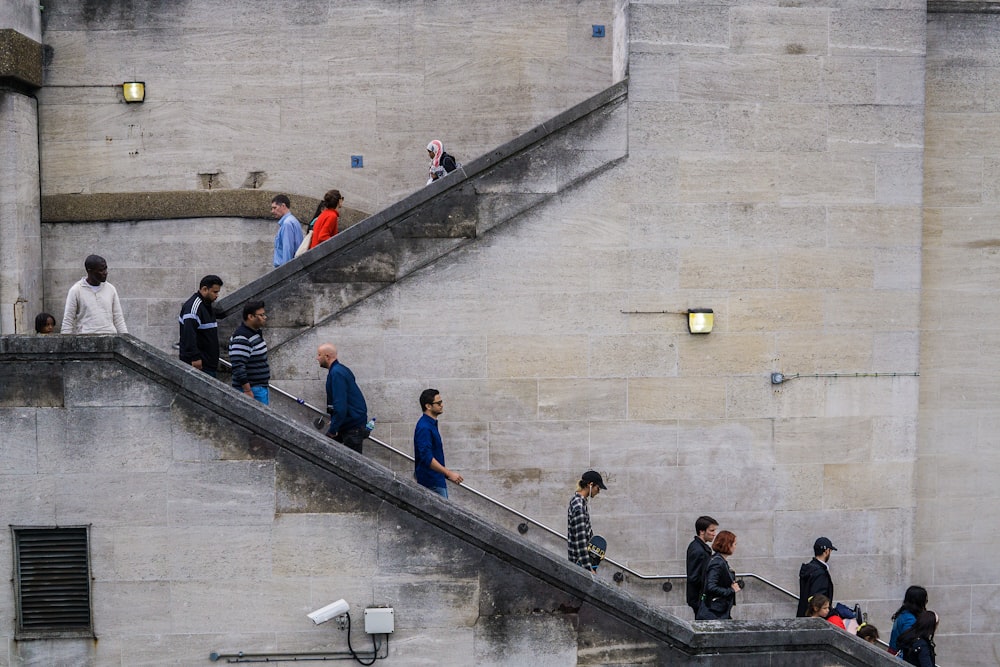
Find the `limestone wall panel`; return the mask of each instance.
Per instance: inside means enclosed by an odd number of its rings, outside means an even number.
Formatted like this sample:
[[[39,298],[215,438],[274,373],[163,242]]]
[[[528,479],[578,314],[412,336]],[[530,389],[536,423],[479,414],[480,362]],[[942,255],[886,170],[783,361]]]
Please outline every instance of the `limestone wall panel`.
[[[763,374],[767,369],[770,361],[774,356],[773,336],[769,334],[731,334],[723,340],[716,341],[710,351],[701,337],[687,337],[678,340],[678,367],[682,376],[715,376],[731,373],[738,374],[758,372]]]
[[[926,66],[924,57],[903,57],[881,58],[877,60],[876,70],[877,76],[876,103],[891,105],[913,105],[922,107],[927,104],[924,83]]]
[[[637,51],[655,51],[669,46],[671,51],[688,50],[698,51],[728,46],[730,38],[729,31],[729,9],[722,7],[702,8],[679,5],[673,6],[641,3],[630,6],[630,47]]]
[[[626,382],[624,378],[599,379],[580,378],[576,379],[540,379],[538,385],[539,398],[538,415],[540,419],[596,421],[624,419],[626,412]]]
[[[5,408],[0,411],[0,460],[4,461],[4,476],[12,476],[21,474],[30,475],[37,473],[40,461],[37,441],[36,418],[36,411],[29,408]]]
[[[588,337],[581,335],[559,336],[489,336],[486,342],[489,351],[488,358],[488,377],[516,378],[523,377],[578,377],[586,375],[588,356]]]
[[[762,289],[756,290],[734,290],[730,291],[726,328],[730,333],[763,332],[773,331],[784,332],[814,332],[822,326],[823,318],[823,305],[822,292],[809,290],[782,291]]]
[[[923,159],[920,154],[912,152],[880,154],[876,160],[876,201],[882,204],[896,205],[917,204],[922,200],[923,172]]]
[[[681,425],[673,421],[662,422],[628,421],[619,421],[596,421],[590,423],[590,439],[593,445],[589,461],[596,470],[611,470],[624,468],[651,469],[661,469],[678,465],[680,448],[683,443],[678,440],[683,432]]]
[[[550,422],[498,422],[490,424],[490,467],[500,469],[520,467],[525,451],[532,451],[531,464],[544,469],[570,468],[589,458],[589,435],[586,423],[571,421]]]
[[[731,28],[731,44],[733,52],[742,53],[790,54],[797,55],[827,55],[829,47],[829,24],[831,11],[825,8],[809,9],[803,8],[739,7],[730,12]]]
[[[369,514],[283,514],[276,517],[271,533],[273,541],[269,543],[270,561],[272,565],[269,572],[282,578],[321,577],[336,572],[361,579],[370,578],[375,570],[378,546],[377,541],[377,523],[375,517]],[[335,534],[351,535],[350,539],[337,542],[330,542],[330,536]]]
[[[830,205],[826,207],[829,224],[828,229],[828,244],[839,246],[891,246],[916,247],[920,245],[921,239],[919,222],[922,210],[916,206],[881,205],[857,206]]]
[[[55,525],[80,525],[98,522],[110,526],[140,526],[163,525],[173,511],[169,508],[170,484],[162,472],[126,472],[81,473],[52,475],[58,482],[51,491]]]
[[[724,416],[726,388],[724,380],[713,378],[680,378],[629,378],[628,383],[628,393],[629,399],[628,418],[642,420],[718,418]]]
[[[166,408],[144,410],[110,407],[93,407],[58,410],[40,410],[37,415],[39,469],[46,473],[69,474],[85,471],[104,473],[131,473],[166,472],[170,466],[171,452],[171,435],[169,429],[164,427],[168,421]]]
[[[261,461],[221,461],[198,463],[174,463],[169,472],[169,516],[172,524],[196,526],[257,525],[269,524],[273,520],[275,501],[273,490],[275,472],[273,463]],[[239,502],[226,503],[220,501],[225,498],[238,498]]]
[[[786,464],[819,464],[831,461],[840,463],[869,461],[871,455],[872,419],[864,416],[846,419],[817,418],[807,419],[777,419],[774,424],[774,439],[775,457],[778,462]]]
[[[903,9],[859,8],[851,7],[830,14],[830,51],[834,54],[897,56],[922,56],[925,51],[926,22],[921,12],[907,8]]]
[[[3,494],[5,516],[10,525],[30,525],[35,522],[51,525],[57,525],[57,501],[56,494],[57,480],[53,477],[42,478],[33,475],[15,474],[0,474],[0,490]],[[9,539],[9,532],[3,536],[5,541]]]
[[[677,372],[677,337],[673,335],[657,334],[615,334],[617,335],[593,336],[589,338],[589,376],[596,377],[676,376]]]
[[[741,463],[752,461],[758,465],[777,462],[772,453],[775,436],[772,420],[764,419],[728,419],[719,421],[683,420],[678,422],[677,433],[677,465],[684,466],[716,465],[723,467],[735,460]]]

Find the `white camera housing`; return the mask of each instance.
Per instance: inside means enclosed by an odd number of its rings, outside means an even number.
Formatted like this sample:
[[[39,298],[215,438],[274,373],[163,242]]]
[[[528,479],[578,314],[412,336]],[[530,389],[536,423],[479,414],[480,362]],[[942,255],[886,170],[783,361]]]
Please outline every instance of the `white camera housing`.
[[[308,614],[308,617],[317,625],[324,623],[334,618],[347,614],[350,608],[348,603],[344,599],[340,599],[322,608]]]

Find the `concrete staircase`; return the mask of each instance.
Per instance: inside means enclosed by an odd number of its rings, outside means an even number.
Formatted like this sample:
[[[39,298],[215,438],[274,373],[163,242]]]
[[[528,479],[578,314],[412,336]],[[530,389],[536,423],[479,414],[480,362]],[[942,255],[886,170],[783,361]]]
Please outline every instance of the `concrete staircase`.
[[[215,308],[223,320],[219,337],[224,339],[237,326],[242,305],[253,298],[282,307],[269,309],[268,346],[273,349],[397,281],[558,194],[625,159],[627,152],[627,114],[628,80],[623,80],[489,153],[463,165],[459,170],[347,229],[320,246],[220,299]]]
[[[22,412],[48,411],[36,419],[77,424],[77,448],[95,470],[86,504],[72,495],[53,500],[56,510],[92,520],[98,534],[111,530],[109,515],[117,522],[121,544],[148,539],[150,526],[161,532],[177,519],[143,498],[149,493],[180,514],[192,504],[226,526],[210,525],[204,539],[213,541],[217,530],[261,530],[273,542],[260,548],[275,560],[251,581],[225,582],[215,596],[237,596],[221,604],[235,604],[244,587],[269,591],[257,611],[275,623],[289,615],[287,597],[299,599],[302,575],[287,565],[298,553],[331,549],[345,539],[354,551],[371,553],[370,571],[351,573],[352,564],[338,561],[338,570],[311,575],[335,578],[336,588],[358,587],[356,597],[372,594],[354,580],[377,581],[381,591],[397,578],[403,581],[396,606],[408,605],[418,573],[436,590],[466,580],[466,587],[443,608],[438,603],[410,609],[401,631],[404,641],[439,634],[447,624],[474,625],[477,642],[500,653],[523,640],[541,651],[557,644],[580,665],[637,664],[720,666],[759,665],[898,665],[890,655],[817,619],[688,623],[589,575],[585,570],[416,485],[409,474],[398,474],[253,401],[132,336],[0,336],[0,408]],[[202,633],[178,639],[203,656],[222,638],[259,643],[260,639],[241,626],[239,614],[216,614]],[[198,554],[185,561],[184,546],[163,545],[184,567],[180,582],[166,575],[150,583],[180,592],[188,582],[223,577]],[[17,475],[17,487],[48,489],[78,476],[31,463]],[[156,448],[158,464],[144,460],[123,469],[122,455],[149,451],[150,434],[132,424],[152,416],[169,433]],[[35,492],[10,498],[8,510],[22,523],[38,522]],[[136,622],[110,626],[102,642],[124,641],[133,631],[145,640],[151,632]],[[121,612],[142,621],[148,600],[136,598]],[[177,613],[200,615],[214,600],[199,598]],[[114,584],[107,552],[94,556],[113,581],[100,581],[106,588]],[[258,560],[258,549],[236,549],[229,557]],[[133,499],[123,504],[118,488],[133,479]],[[278,528],[289,521],[305,522],[298,532]],[[317,526],[343,526],[339,532],[317,533]],[[28,443],[49,438],[41,425],[40,435],[22,438]],[[436,665],[471,664],[467,658],[454,663],[442,658]],[[557,636],[540,633],[539,628],[558,629]],[[99,617],[104,620],[112,611],[101,607]],[[524,664],[498,659],[495,664]],[[103,435],[118,434],[112,443]]]

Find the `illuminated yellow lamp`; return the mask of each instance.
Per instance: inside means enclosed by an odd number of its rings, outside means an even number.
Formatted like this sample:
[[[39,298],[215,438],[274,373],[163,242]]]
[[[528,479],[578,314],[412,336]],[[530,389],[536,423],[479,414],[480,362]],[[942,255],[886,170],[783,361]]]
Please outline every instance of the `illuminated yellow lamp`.
[[[144,82],[126,82],[122,84],[123,93],[125,101],[129,103],[142,103],[144,99],[145,86]]]
[[[690,309],[688,312],[688,325],[690,334],[707,334],[711,332],[714,324],[714,313],[712,309]]]

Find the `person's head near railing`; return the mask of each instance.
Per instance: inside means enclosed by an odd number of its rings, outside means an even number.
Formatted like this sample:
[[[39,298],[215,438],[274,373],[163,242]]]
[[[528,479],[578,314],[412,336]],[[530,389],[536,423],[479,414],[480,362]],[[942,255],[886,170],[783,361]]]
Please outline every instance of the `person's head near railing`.
[[[733,554],[735,549],[737,538],[735,534],[726,530],[724,530],[717,533],[712,545],[714,551],[724,556],[729,556]]]
[[[877,644],[879,637],[878,629],[872,625],[867,623],[863,623],[858,627],[857,636],[867,642],[873,644]]]
[[[817,594],[809,598],[807,612],[807,617],[814,618],[821,618],[826,619],[830,612],[831,608],[831,602],[829,598],[822,594]]]

